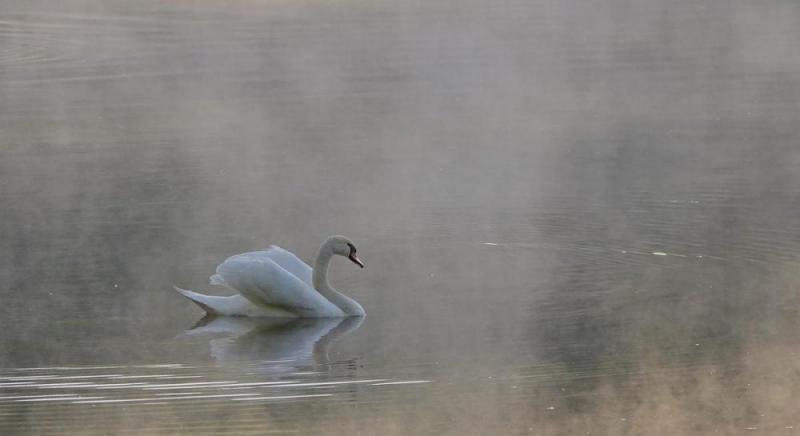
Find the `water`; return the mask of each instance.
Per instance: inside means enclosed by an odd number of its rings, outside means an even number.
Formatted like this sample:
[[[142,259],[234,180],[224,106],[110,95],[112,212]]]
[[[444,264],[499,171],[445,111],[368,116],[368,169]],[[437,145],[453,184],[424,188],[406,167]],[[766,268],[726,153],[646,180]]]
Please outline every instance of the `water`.
[[[513,2],[468,1],[435,4],[399,2],[138,2],[73,0],[55,3],[11,1],[0,6],[0,434],[742,434],[791,434],[800,428],[800,338],[800,219],[800,129],[795,119],[800,102],[799,6],[783,1]],[[280,244],[310,262],[321,239],[336,232],[353,238],[367,269],[335,259],[331,282],[360,301],[369,314],[363,322],[203,320],[199,309],[170,290],[173,284],[202,291],[217,262],[234,253]]]

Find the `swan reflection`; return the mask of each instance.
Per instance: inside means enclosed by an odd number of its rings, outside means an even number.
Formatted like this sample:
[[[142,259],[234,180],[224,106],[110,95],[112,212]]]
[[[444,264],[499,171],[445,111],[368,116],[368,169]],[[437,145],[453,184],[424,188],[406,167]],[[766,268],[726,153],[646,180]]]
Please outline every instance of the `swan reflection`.
[[[360,317],[340,318],[253,318],[207,317],[201,320],[191,329],[185,333],[190,336],[207,335],[215,337],[209,341],[211,355],[218,364],[249,362],[257,362],[261,368],[270,372],[282,372],[296,370],[296,365],[313,364],[322,364],[330,362],[329,351],[334,342],[359,328],[364,319]]]

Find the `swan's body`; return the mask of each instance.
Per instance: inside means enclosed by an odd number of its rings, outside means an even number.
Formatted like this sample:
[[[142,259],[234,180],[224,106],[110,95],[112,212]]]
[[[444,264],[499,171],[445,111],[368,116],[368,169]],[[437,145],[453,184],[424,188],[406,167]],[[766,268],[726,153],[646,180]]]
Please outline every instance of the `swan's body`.
[[[177,291],[198,305],[211,315],[262,317],[336,317],[365,316],[365,311],[356,301],[335,290],[327,281],[327,271],[332,256],[336,254],[348,257],[352,261],[363,268],[363,264],[356,256],[356,248],[350,240],[341,236],[332,236],[321,245],[313,269],[290,252],[274,245],[266,250],[240,254],[230,257],[217,267],[216,273],[210,277],[210,284],[223,286],[238,293],[227,297],[209,296],[175,287]]]

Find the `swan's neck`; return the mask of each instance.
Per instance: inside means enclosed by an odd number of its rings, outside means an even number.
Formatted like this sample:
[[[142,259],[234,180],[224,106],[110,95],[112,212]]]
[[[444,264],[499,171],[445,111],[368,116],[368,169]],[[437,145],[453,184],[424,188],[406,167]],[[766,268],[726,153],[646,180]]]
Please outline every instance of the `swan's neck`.
[[[327,277],[328,268],[333,254],[332,246],[326,241],[320,248],[314,266],[312,279],[314,288],[324,297],[337,306],[348,316],[364,316],[365,312],[359,303],[336,290],[329,284]]]

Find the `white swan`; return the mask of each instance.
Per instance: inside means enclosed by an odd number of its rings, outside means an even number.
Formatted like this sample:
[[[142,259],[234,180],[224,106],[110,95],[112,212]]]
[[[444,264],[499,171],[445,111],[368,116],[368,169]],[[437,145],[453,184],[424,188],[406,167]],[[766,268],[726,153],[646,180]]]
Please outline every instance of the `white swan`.
[[[356,255],[356,246],[345,236],[331,236],[320,246],[313,269],[290,252],[273,245],[266,250],[244,253],[230,257],[217,267],[216,273],[210,277],[210,284],[223,286],[239,293],[228,297],[210,296],[175,287],[177,291],[198,305],[211,315],[263,317],[336,317],[365,316],[365,311],[357,302],[334,289],[327,280],[328,267],[333,254],[344,256],[363,268],[364,264]]]

